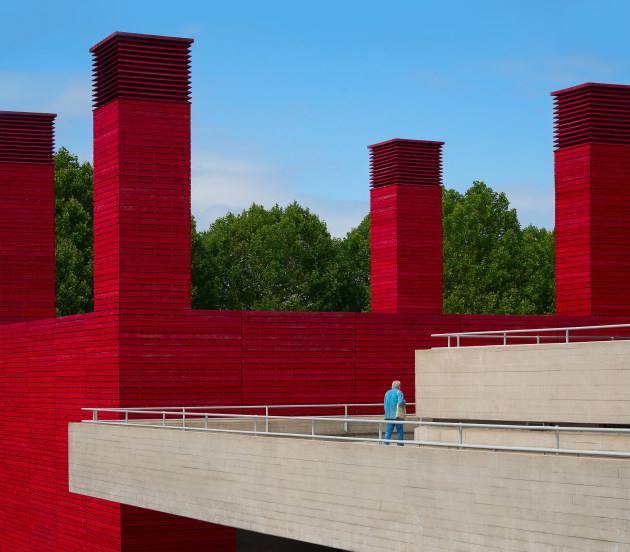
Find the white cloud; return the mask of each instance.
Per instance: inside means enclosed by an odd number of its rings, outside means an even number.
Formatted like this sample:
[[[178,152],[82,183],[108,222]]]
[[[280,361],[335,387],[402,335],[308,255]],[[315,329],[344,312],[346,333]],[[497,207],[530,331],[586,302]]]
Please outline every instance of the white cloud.
[[[229,211],[236,213],[248,208],[253,202],[269,208],[276,204],[286,206],[295,200],[325,221],[329,231],[334,236],[342,237],[352,228],[357,226],[369,210],[368,202],[352,201],[334,201],[311,195],[296,193],[286,175],[291,171],[270,165],[258,164],[223,157],[213,151],[195,150],[192,157],[192,210],[197,222],[198,229],[205,229],[217,218],[224,216]]]
[[[92,117],[91,104],[91,78],[89,72],[45,72],[29,73],[0,71],[0,110],[56,113],[55,130],[55,148],[64,146],[79,157],[81,161],[92,161],[92,152],[91,121]]]

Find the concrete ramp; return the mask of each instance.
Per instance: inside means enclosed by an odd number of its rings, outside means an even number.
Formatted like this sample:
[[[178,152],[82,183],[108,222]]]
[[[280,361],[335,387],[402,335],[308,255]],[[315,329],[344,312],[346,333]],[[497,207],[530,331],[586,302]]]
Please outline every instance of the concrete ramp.
[[[399,447],[373,444],[188,431],[171,429],[113,426],[84,423],[69,426],[69,485],[72,492],[261,533],[347,550],[371,552],[494,551],[617,551],[630,549],[630,464],[629,460],[465,450],[411,446]]]

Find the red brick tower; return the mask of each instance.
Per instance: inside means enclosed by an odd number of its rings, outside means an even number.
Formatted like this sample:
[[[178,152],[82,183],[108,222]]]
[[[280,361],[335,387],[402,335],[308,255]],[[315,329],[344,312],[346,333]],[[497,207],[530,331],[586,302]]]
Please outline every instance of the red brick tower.
[[[116,32],[93,47],[95,82],[94,105],[94,235],[95,310],[110,308],[124,309],[128,312],[160,312],[190,308],[190,77],[189,59],[191,39],[140,35]]]
[[[53,125],[55,114],[0,112],[0,196],[3,200],[0,206],[0,324],[55,316],[54,196]]]
[[[441,149],[443,142],[394,139],[389,141],[369,146],[371,157],[371,285],[372,312],[391,313],[442,313],[442,214]]]
[[[556,310],[558,314],[595,315],[624,315],[630,313],[630,86],[588,83],[553,93],[555,108],[556,279]]]

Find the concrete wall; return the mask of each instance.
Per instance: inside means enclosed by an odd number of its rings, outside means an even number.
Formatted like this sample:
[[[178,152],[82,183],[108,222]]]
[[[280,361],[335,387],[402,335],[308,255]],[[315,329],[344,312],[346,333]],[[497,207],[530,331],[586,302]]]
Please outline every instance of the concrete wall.
[[[446,348],[416,351],[416,412],[421,417],[438,419],[530,421],[588,424],[630,424],[630,403],[628,392],[630,388],[630,341],[560,344]]]
[[[202,432],[71,423],[69,431],[70,491],[253,531],[349,550],[382,552],[499,550],[547,552],[565,550],[614,551],[630,548],[630,461],[624,460],[389,446],[222,434],[209,435]]]

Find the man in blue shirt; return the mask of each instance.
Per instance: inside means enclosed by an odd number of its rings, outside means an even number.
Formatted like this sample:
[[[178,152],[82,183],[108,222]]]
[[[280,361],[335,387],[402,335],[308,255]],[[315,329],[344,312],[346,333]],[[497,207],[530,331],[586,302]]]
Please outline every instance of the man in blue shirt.
[[[396,416],[397,410],[397,406],[406,404],[403,394],[400,390],[401,383],[397,380],[392,382],[392,387],[389,391],[385,393],[384,402],[385,420],[401,420]],[[390,439],[395,425],[396,428],[398,441],[399,441],[398,446],[403,446],[403,424],[398,424],[388,423],[386,428],[385,439]],[[384,445],[389,445],[389,443],[385,441]]]

